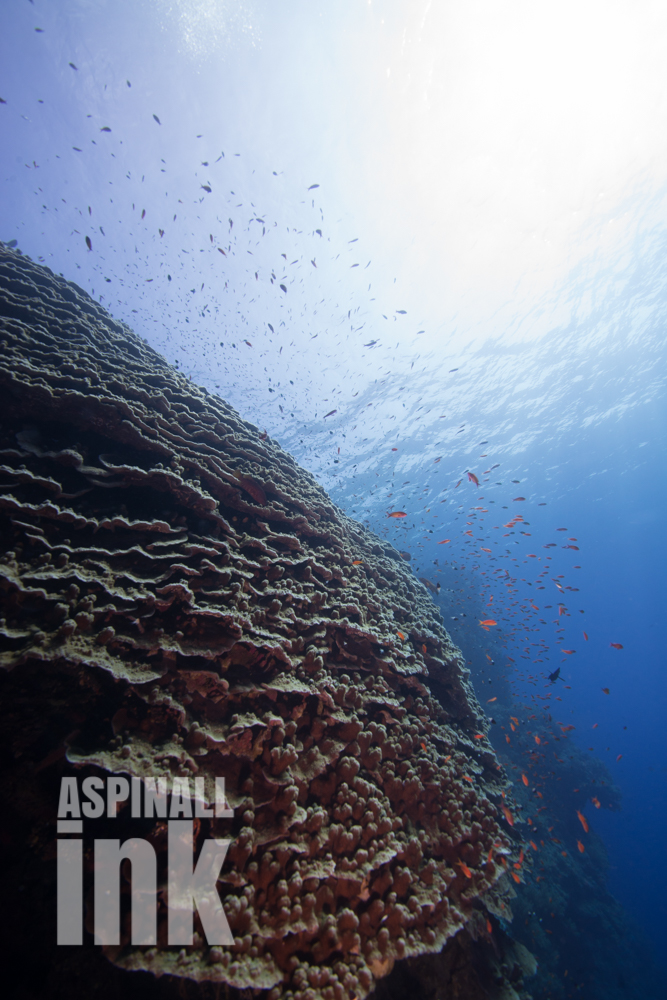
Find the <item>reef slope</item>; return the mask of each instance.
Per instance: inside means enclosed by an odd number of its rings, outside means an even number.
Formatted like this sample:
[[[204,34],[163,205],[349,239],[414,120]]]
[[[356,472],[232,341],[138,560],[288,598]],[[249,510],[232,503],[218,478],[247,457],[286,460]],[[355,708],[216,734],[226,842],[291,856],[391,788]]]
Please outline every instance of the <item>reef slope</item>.
[[[489,915],[510,917],[505,859],[518,844],[502,794],[506,787],[462,658],[428,593],[395,550],[339,511],[310,475],[274,442],[216,397],[195,386],[80,289],[16,252],[0,246],[0,610],[4,796],[33,856],[53,869],[57,787],[62,774],[119,774],[146,777],[225,777],[234,819],[202,820],[198,837],[223,836],[233,840],[219,886],[236,945],[210,949],[199,932],[191,949],[169,948],[165,939],[166,909],[161,903],[158,948],[133,947],[125,915],[121,944],[106,953],[121,968],[245,991],[260,989],[273,1000],[339,1000],[366,997],[397,960],[438,953],[464,927],[467,941],[486,940]],[[517,996],[499,967],[485,996]],[[164,855],[165,826],[156,820],[142,834]],[[112,835],[137,836],[124,809]]]

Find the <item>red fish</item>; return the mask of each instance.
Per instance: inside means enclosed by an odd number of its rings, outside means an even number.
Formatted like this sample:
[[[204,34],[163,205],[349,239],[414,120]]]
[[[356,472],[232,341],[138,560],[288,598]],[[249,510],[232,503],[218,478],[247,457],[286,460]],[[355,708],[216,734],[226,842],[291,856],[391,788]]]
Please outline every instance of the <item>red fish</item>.
[[[446,539],[437,543],[439,545],[445,544],[451,541],[449,540],[451,539]]]
[[[398,631],[397,630],[397,635],[399,638],[399,639],[403,640],[405,639],[405,635],[402,632]]]
[[[407,516],[407,512],[397,511],[392,511],[394,512],[390,512],[387,516],[390,518],[394,518],[397,519],[402,518]]]
[[[584,630],[583,634],[585,641],[588,641],[589,638],[587,633]]]
[[[527,498],[519,496],[521,497],[513,498],[513,502],[521,501],[525,501],[525,499]]]
[[[529,785],[529,781],[528,777],[524,774],[522,774],[521,779],[522,777],[522,782],[523,782],[525,786],[528,786]]]
[[[474,473],[470,472],[467,472],[468,477],[469,481],[473,482],[476,484],[475,485],[479,486],[479,481],[477,477]]]
[[[263,489],[254,481],[236,472],[234,473],[238,481],[240,486],[258,503],[262,506],[266,506],[266,495]]]
[[[488,627],[497,625],[496,621],[492,619],[488,619],[484,620],[480,620],[479,623],[480,625]]]
[[[514,820],[510,810],[506,805],[502,805],[502,810],[505,817],[509,825],[513,827],[514,823]]]
[[[577,845],[578,849],[581,853],[585,853],[585,848],[583,843],[578,839],[577,841]]]
[[[624,648],[622,644],[618,643],[610,642],[610,647],[614,648],[619,650]]]
[[[582,825],[583,829],[587,834],[589,832],[589,828],[588,823],[584,815],[577,809],[577,816]]]
[[[468,866],[464,862],[460,861],[458,863],[462,871],[466,878],[471,879],[472,877],[472,873]]]
[[[601,805],[599,799],[596,797],[592,797],[591,801],[595,808],[600,809]]]
[[[487,700],[487,703],[491,703],[496,701],[497,700],[497,696],[495,696]]]
[[[487,917],[486,922],[486,929],[488,934],[491,935],[493,930],[492,925],[489,919]]]
[[[518,885],[521,881],[519,874],[518,876],[517,872],[513,871],[514,872],[511,872],[512,877]]]
[[[364,562],[361,560],[353,560],[352,565],[360,565]]]

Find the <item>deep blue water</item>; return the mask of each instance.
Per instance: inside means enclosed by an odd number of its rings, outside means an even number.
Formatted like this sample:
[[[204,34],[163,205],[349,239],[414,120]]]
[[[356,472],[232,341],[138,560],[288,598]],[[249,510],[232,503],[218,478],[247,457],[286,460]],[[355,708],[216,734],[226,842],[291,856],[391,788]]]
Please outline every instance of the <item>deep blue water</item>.
[[[336,14],[319,2],[278,12],[270,4],[160,3],[7,0],[0,43],[1,237],[82,286],[200,384],[219,393],[309,468],[343,509],[410,554],[415,573],[442,587],[434,597],[472,669],[480,700],[486,704],[507,678],[520,719],[551,714],[561,755],[570,743],[603,762],[621,794],[620,811],[584,806],[591,830],[603,837],[609,856],[608,888],[660,952],[667,930],[664,828],[667,819],[666,660],[663,641],[667,545],[663,498],[667,489],[664,182],[639,137],[633,183],[619,188],[603,219],[598,213],[596,177],[576,195],[583,226],[564,230],[557,261],[537,250],[535,274],[510,270],[510,245],[484,247],[479,272],[457,270],[457,246],[446,244],[457,211],[483,242],[479,206],[448,204],[446,192],[433,190],[434,231],[424,227],[412,183],[427,185],[415,162],[406,174],[401,136],[391,132],[409,88],[378,98],[371,70],[388,49],[400,71],[402,18],[413,33],[417,17],[399,2],[370,10],[346,1]],[[527,193],[526,218],[513,232],[524,249],[540,228]],[[416,214],[415,228],[401,229],[395,203],[402,200]],[[445,162],[466,172],[466,149],[451,144]],[[502,184],[480,214],[503,216]],[[649,14],[632,22],[638,38],[655,34]],[[493,276],[509,269],[501,292]],[[552,685],[545,678],[560,666],[562,676]],[[583,170],[580,150],[571,171]]]

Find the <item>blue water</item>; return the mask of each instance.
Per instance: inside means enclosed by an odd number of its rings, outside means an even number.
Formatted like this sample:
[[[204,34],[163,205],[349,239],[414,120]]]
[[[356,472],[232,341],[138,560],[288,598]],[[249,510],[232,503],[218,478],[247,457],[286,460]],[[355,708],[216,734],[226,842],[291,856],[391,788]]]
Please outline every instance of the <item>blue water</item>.
[[[481,702],[504,675],[514,691],[515,703],[545,708],[563,726],[574,726],[566,739],[601,760],[623,795],[620,811],[584,809],[609,852],[608,888],[659,951],[667,931],[664,831],[667,816],[666,663],[661,634],[666,603],[666,174],[657,148],[644,141],[649,122],[636,111],[635,160],[627,167],[626,142],[614,142],[614,105],[598,107],[611,167],[603,177],[584,166],[594,153],[569,135],[566,122],[580,102],[548,94],[551,119],[517,125],[517,145],[535,142],[535,160],[526,153],[513,185],[489,182],[505,169],[510,143],[485,119],[436,154],[429,144],[438,122],[439,99],[453,123],[459,94],[470,84],[464,66],[414,96],[414,74],[437,72],[437,39],[429,37],[430,4],[226,4],[193,0],[86,4],[84,0],[10,0],[0,41],[0,237],[78,283],[195,380],[218,392],[317,476],[341,508],[408,553],[416,573],[442,589],[434,598],[471,665]],[[584,2],[584,29],[591,18],[615,43],[650,54],[666,29],[622,3],[614,13]],[[451,6],[442,44],[469,46],[478,29]],[[581,182],[568,202],[547,169],[551,157]],[[508,5],[531,45],[544,37],[520,3]],[[659,113],[661,67],[646,82],[650,112]],[[559,128],[572,144],[572,159],[562,166]],[[604,78],[615,101],[613,65]],[[491,16],[489,4],[473,4],[476,14]],[[561,678],[549,685],[545,675],[561,667]],[[447,168],[437,184],[437,156]],[[479,170],[479,200],[470,173]]]

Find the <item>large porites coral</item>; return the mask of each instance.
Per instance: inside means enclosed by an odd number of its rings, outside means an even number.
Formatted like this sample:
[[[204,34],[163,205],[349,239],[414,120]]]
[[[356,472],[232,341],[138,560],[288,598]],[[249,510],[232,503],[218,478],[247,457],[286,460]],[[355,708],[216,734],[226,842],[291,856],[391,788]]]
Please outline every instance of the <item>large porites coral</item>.
[[[0,563],[0,662],[6,673],[3,719],[19,774],[104,773],[137,776],[224,776],[234,818],[201,821],[198,837],[221,835],[233,840],[218,888],[236,941],[232,947],[209,947],[200,932],[191,948],[168,948],[161,927],[158,948],[135,948],[126,933],[108,957],[125,967],[267,990],[271,1000],[340,1000],[366,996],[398,959],[437,951],[466,924],[470,933],[507,903],[505,856],[514,848],[511,814],[501,798],[505,785],[459,650],[451,642],[432,599],[395,550],[343,514],[288,454],[219,399],[196,387],[82,291],[23,256],[0,246],[0,524],[4,543]],[[159,848],[165,837],[158,820],[147,834]]]

